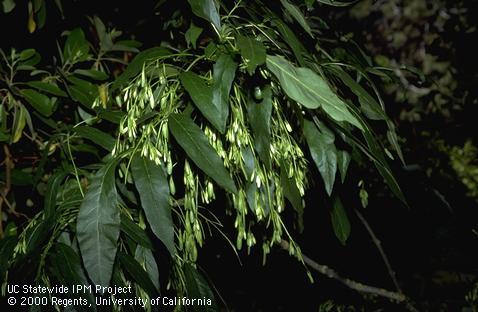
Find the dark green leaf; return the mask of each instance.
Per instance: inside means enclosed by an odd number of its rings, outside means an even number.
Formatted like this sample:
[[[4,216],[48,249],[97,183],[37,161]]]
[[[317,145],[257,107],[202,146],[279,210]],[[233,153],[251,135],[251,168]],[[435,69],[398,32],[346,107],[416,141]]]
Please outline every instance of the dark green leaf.
[[[98,115],[101,119],[106,120],[115,124],[119,124],[125,113],[121,111],[113,111],[101,109],[98,111]]]
[[[64,60],[68,62],[73,63],[86,60],[88,58],[89,46],[88,42],[86,41],[85,36],[83,32],[80,28],[76,28],[70,32],[67,37],[64,48],[63,53]]]
[[[212,305],[198,306],[192,306],[192,311],[203,312],[207,311],[213,312],[218,311],[214,295],[207,282],[200,272],[197,271],[193,266],[188,263],[184,263],[184,270],[186,286],[187,295],[191,298],[204,298],[212,300]]]
[[[157,264],[153,254],[151,250],[142,246],[137,246],[135,253],[135,258],[144,268],[148,274],[149,277],[158,291],[160,290],[159,277],[159,273]]]
[[[212,23],[214,26],[217,32],[219,32],[221,28],[220,16],[213,0],[188,0],[193,12],[196,16],[200,17]]]
[[[320,106],[329,116],[337,121],[347,121],[362,130],[362,126],[356,118],[351,114],[346,105],[330,88],[325,80],[309,68],[296,67],[281,56],[273,56],[267,55],[267,66],[272,73],[276,76],[279,81],[282,88],[288,96],[302,105],[308,108],[314,109]]]
[[[56,271],[58,272],[61,282],[67,286],[80,285],[88,285],[88,282],[81,265],[81,260],[77,253],[69,246],[65,244],[61,243],[56,243],[53,254],[50,258]],[[94,293],[86,292],[85,293],[77,294],[76,296],[84,297],[91,305],[90,309],[93,311],[96,311],[96,306],[93,294]]]
[[[30,58],[35,55],[36,52],[35,49],[24,49],[20,54],[19,59],[22,61],[24,61]]]
[[[137,283],[151,298],[156,297],[158,293],[155,287],[148,274],[138,262],[134,258],[127,254],[121,251],[118,252],[119,259],[123,267],[131,276]]]
[[[341,182],[343,183],[345,180],[346,175],[347,171],[350,161],[351,157],[349,153],[346,151],[342,150],[338,150],[337,153],[337,158],[338,166],[341,177]]]
[[[120,230],[120,214],[117,205],[118,201],[115,183],[115,173],[116,161],[113,161],[103,166],[93,177],[80,207],[77,220],[77,235],[83,261],[85,267],[91,280],[97,285],[108,286],[110,282],[117,249],[117,242]]]
[[[209,120],[216,129],[221,130],[221,118],[220,113],[217,108],[213,105],[213,101],[212,88],[198,75],[194,73],[190,72],[185,72],[180,74],[180,79],[183,86],[186,90],[190,96],[192,100],[196,106],[201,112],[204,117]]]
[[[270,128],[272,108],[272,92],[270,86],[266,86],[262,91],[263,99],[260,103],[250,99],[247,107],[248,117],[254,136],[254,146],[259,156],[266,166],[267,168],[271,169],[270,150]]]
[[[283,189],[284,195],[289,201],[292,205],[295,210],[300,214],[304,213],[303,212],[302,199],[299,190],[296,185],[294,177],[289,177],[288,174],[289,169],[286,165],[284,161],[281,161],[281,168],[280,172],[281,180],[281,185]]]
[[[153,248],[152,243],[149,238],[145,232],[141,227],[128,217],[122,213],[121,218],[121,231],[122,231],[137,243],[140,245],[145,247],[149,249]]]
[[[110,151],[114,148],[116,141],[112,136],[96,128],[88,126],[79,126],[72,129],[81,137],[87,139],[97,144],[105,149],[105,150]]]
[[[351,231],[350,223],[344,208],[340,199],[336,197],[333,208],[331,212],[331,220],[334,232],[336,236],[343,245],[345,245]]]
[[[212,94],[213,100],[212,104],[216,107],[220,114],[220,127],[218,130],[224,133],[229,113],[229,96],[231,88],[235,75],[237,64],[233,60],[231,56],[227,54],[221,54],[214,65],[213,70],[213,74],[214,82]]]
[[[358,83],[346,72],[339,68],[335,68],[331,70],[336,76],[340,78],[345,85],[357,96],[361,105],[361,109],[368,118],[374,120],[384,120],[388,119],[388,118],[379,103]]]
[[[242,36],[238,34],[236,42],[239,48],[241,55],[246,61],[247,69],[249,74],[253,75],[255,71],[257,66],[264,64],[266,60],[266,50],[263,44],[259,41],[249,37]]]
[[[304,120],[304,135],[307,141],[311,155],[321,175],[324,182],[325,188],[329,196],[331,195],[335,179],[337,168],[337,152],[334,143],[334,139],[330,137],[330,133],[326,130],[319,131],[313,122]]]
[[[142,69],[144,64],[148,61],[156,59],[162,56],[170,55],[170,52],[166,48],[162,47],[155,47],[143,51],[137,54],[133,60],[129,64],[125,71],[117,78],[111,86],[110,90],[113,91],[124,84],[128,82],[131,78],[140,73]]]
[[[236,193],[237,189],[233,180],[224,166],[223,162],[216,152],[210,144],[207,138],[200,128],[187,116],[180,114],[171,114],[169,120],[169,128],[173,136],[189,157],[197,166],[221,186],[228,191],[232,193]]]
[[[287,0],[280,0],[282,4],[286,10],[299,24],[311,37],[315,37],[313,35],[310,27],[305,19],[305,18],[301,11],[296,6],[292,4]]]
[[[157,165],[152,161],[135,153],[131,161],[131,169],[135,185],[140,197],[141,205],[146,215],[148,221],[154,234],[160,239],[167,248],[173,257],[176,253],[174,242],[174,225],[172,221],[171,210],[169,203],[169,185],[165,174],[162,168]]]
[[[34,90],[30,89],[25,89],[20,91],[25,98],[32,106],[35,109],[43,115],[47,117],[51,115],[54,111],[55,110],[56,102],[51,99],[48,97]]]
[[[202,28],[197,26],[192,22],[191,21],[189,29],[186,31],[185,35],[186,41],[189,47],[190,43],[192,45],[195,50],[196,48],[196,42],[203,30]]]
[[[91,78],[97,80],[105,80],[109,78],[109,76],[107,73],[93,69],[86,70],[82,69],[78,69],[74,71],[74,73]]]
[[[40,81],[31,81],[26,84],[37,89],[38,90],[52,94],[52,95],[66,97],[67,95],[66,93],[57,86],[53,84]]]
[[[9,267],[8,265],[10,258],[13,254],[14,249],[17,243],[17,238],[12,236],[8,236],[0,240],[0,279],[2,279],[3,280],[5,272],[7,271]]]
[[[274,18],[272,23],[277,29],[281,35],[281,39],[285,41],[290,48],[291,48],[294,55],[297,60],[299,65],[304,66],[306,65],[304,55],[307,55],[307,51],[301,42],[290,28],[279,18]]]
[[[359,1],[360,0],[351,0],[347,1],[341,0],[316,0],[319,2],[328,5],[332,6],[341,7],[349,6]]]
[[[47,189],[45,193],[44,206],[44,213],[46,219],[53,217],[55,213],[56,204],[56,200],[59,190],[60,185],[67,174],[65,171],[58,171],[50,177],[47,185]]]

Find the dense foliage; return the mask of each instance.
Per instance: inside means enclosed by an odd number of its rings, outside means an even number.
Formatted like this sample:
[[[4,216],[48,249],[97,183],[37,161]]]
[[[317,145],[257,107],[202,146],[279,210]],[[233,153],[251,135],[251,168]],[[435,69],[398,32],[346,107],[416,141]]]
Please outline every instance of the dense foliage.
[[[304,231],[304,214],[316,204],[315,193],[330,212],[330,226],[339,243],[346,246],[351,234],[351,202],[367,207],[371,195],[364,170],[374,172],[375,181],[388,186],[379,190],[391,195],[406,208],[407,201],[388,163],[405,164],[394,122],[385,111],[385,102],[379,93],[382,78],[397,84],[396,68],[377,54],[375,60],[330,28],[319,12],[347,6],[354,1],[279,1],[273,4],[260,1],[189,0],[185,1],[157,1],[153,9],[162,21],[156,38],[143,47],[140,34],[124,33],[94,14],[63,32],[57,40],[57,50],[7,47],[0,49],[0,141],[3,145],[0,192],[0,273],[3,296],[7,284],[56,285],[134,285],[134,294],[117,295],[121,298],[144,298],[147,310],[155,310],[150,299],[163,295],[210,299],[205,309],[220,310],[220,294],[197,262],[208,239],[220,237],[224,248],[231,248],[238,258],[260,251],[264,264],[273,249],[287,249],[313,281],[306,264],[314,268],[295,239]],[[75,6],[38,0],[22,6],[6,0],[1,2],[4,14],[26,11],[25,27],[33,37],[61,14],[67,21]],[[472,163],[477,150],[465,145],[466,151],[450,150],[455,163]],[[459,164],[452,166],[473,192],[477,182],[474,171],[460,169]],[[414,309],[392,276],[398,293],[385,293],[403,304],[403,308]],[[94,295],[85,293],[84,299],[96,310]],[[204,311],[204,306],[191,308]]]

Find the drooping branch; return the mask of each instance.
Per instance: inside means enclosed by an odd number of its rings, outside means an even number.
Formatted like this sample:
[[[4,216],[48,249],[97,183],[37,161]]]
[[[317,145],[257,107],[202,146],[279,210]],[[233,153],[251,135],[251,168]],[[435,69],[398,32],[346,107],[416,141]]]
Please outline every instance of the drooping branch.
[[[355,281],[351,279],[340,276],[335,270],[325,265],[318,263],[302,253],[302,257],[305,264],[311,268],[319,273],[328,277],[336,280],[340,282],[351,289],[355,290],[362,293],[366,293],[382,297],[401,303],[405,304],[405,305],[409,311],[418,311],[410,303],[408,298],[404,294],[397,292],[390,291],[385,289],[367,285],[360,282]],[[289,243],[283,239],[280,244],[284,250],[289,250]]]
[[[376,246],[383,260],[389,274],[396,288],[399,293],[403,293],[398,283],[395,272],[392,268],[388,259],[381,245],[381,242],[377,237],[369,224],[360,212],[359,210],[355,209],[355,212],[362,223],[366,229],[372,239],[373,242]]]

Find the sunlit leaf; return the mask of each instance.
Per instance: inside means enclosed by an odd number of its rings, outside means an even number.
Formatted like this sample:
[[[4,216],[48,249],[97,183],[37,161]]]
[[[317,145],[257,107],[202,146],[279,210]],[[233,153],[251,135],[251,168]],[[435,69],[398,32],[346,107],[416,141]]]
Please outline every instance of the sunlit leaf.
[[[362,126],[356,118],[349,111],[346,104],[332,91],[325,80],[309,68],[296,67],[281,56],[273,56],[267,55],[267,66],[272,73],[276,76],[279,81],[282,88],[288,96],[302,105],[308,108],[313,109],[320,107],[332,118],[338,121],[347,121],[362,130]]]

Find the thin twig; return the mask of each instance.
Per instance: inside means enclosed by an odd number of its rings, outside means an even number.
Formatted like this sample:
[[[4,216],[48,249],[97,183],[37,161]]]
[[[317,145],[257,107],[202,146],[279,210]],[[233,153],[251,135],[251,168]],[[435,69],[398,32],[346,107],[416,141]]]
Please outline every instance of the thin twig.
[[[316,262],[304,254],[301,255],[305,264],[319,273],[328,277],[336,280],[342,283],[346,286],[352,289],[362,293],[366,293],[382,297],[401,303],[405,304],[406,308],[410,311],[417,312],[418,310],[411,305],[408,298],[403,294],[372,286],[366,285],[362,283],[352,280],[348,278],[341,277],[336,271],[329,267],[325,265],[320,264]],[[289,250],[289,243],[283,239],[280,244],[284,250]]]
[[[397,280],[395,271],[393,270],[387,257],[381,245],[381,242],[376,236],[369,224],[360,212],[359,210],[355,209],[355,212],[362,223],[366,229],[372,239],[373,242],[376,246],[383,260],[389,274],[398,292],[402,294],[403,293],[401,289]]]
[[[9,207],[8,199],[7,201],[7,196],[10,191],[11,187],[11,170],[13,167],[12,161],[11,159],[11,155],[7,145],[5,143],[3,146],[5,157],[4,163],[5,169],[5,185],[1,188],[0,189],[0,239],[3,238],[4,233],[3,230],[3,225],[2,210],[3,202],[5,202]]]

